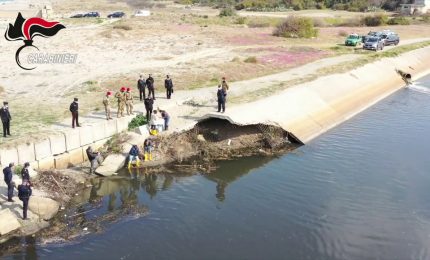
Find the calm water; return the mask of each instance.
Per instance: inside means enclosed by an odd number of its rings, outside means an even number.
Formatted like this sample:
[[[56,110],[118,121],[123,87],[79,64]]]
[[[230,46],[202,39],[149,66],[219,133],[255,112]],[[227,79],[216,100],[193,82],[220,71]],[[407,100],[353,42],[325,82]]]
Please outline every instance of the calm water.
[[[80,212],[91,211],[82,215],[81,228],[88,227],[90,234],[78,239],[74,244],[42,244],[36,239],[25,246],[24,239],[22,251],[5,259],[38,258],[49,259],[268,259],[430,259],[430,93],[430,89],[418,87],[414,90],[408,89],[400,91],[340,126],[290,154],[277,158],[250,158],[233,161],[221,162],[217,171],[208,175],[195,175],[187,177],[165,175],[151,176],[126,176],[112,180],[105,179],[88,192],[89,202],[81,205]],[[104,232],[94,234],[91,219],[124,209],[131,205],[149,208],[148,216],[140,216],[133,213],[105,225]],[[421,84],[430,86],[430,77]]]

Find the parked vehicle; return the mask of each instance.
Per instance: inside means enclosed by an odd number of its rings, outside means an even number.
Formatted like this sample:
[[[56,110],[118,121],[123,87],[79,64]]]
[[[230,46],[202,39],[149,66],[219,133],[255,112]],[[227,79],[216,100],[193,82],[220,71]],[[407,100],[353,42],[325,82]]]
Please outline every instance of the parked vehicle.
[[[80,18],[84,17],[84,14],[76,14],[74,15],[73,15],[69,18]]]
[[[380,32],[378,32],[370,31],[368,34],[362,37],[362,42],[364,43],[371,37],[380,37],[382,33]]]
[[[110,14],[106,17],[111,18],[121,18],[125,16],[125,13],[123,12],[115,12]]]
[[[381,37],[382,38],[384,42],[384,46],[393,45],[398,45],[400,40],[398,35],[394,33],[390,33],[388,34],[382,34]]]
[[[379,50],[383,50],[384,46],[384,42],[382,38],[381,37],[377,37],[373,36],[375,37],[369,37],[363,45],[363,49],[369,50],[373,50],[377,51]]]
[[[89,12],[85,14],[84,13],[83,17],[100,17],[100,14],[97,12]]]
[[[351,34],[346,38],[345,43],[345,45],[348,46],[357,46],[357,44],[361,44],[362,42],[362,36],[361,36],[357,34]]]

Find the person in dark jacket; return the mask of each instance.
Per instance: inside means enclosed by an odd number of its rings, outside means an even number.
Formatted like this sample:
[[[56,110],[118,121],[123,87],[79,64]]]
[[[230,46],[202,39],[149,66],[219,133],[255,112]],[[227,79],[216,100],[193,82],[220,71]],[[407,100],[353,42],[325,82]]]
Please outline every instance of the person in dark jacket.
[[[14,188],[12,180],[13,175],[14,163],[10,163],[8,167],[6,167],[3,169],[4,179],[5,183],[7,184],[8,190],[7,194],[9,203],[10,202],[15,202],[12,200],[13,194],[13,188]]]
[[[137,86],[139,91],[140,101],[143,101],[146,97],[145,88],[146,90],[146,82],[143,78],[143,75],[140,75],[140,77],[137,83]]]
[[[75,128],[75,121],[77,127],[80,127],[78,119],[78,108],[79,110],[78,102],[78,98],[74,98],[74,100],[71,104],[69,109],[72,114],[72,128]]]
[[[225,91],[224,90],[220,84],[218,87],[217,95],[218,103],[218,112],[221,112],[221,108],[223,113],[224,111],[225,113],[225,107],[226,95],[227,95]]]
[[[140,151],[138,146],[136,145],[132,145],[131,150],[130,148],[129,154],[128,167],[130,168],[132,162],[135,161],[136,161],[137,165],[139,165],[140,159],[139,160]]]
[[[32,191],[30,183],[27,180],[23,180],[22,184],[20,185],[18,185],[18,196],[21,201],[23,201],[23,218],[24,220],[27,219],[27,214],[29,199],[32,194]]]
[[[21,171],[21,176],[23,181],[26,180],[30,183],[30,179],[29,170],[28,170],[30,166],[29,162],[26,162],[24,165],[23,169]]]
[[[170,75],[167,75],[165,80],[165,84],[167,99],[170,99],[171,97],[172,92],[173,94],[173,84],[172,79],[168,76]]]
[[[152,93],[152,97],[153,100],[157,99],[155,97],[155,89],[154,80],[151,74],[149,74],[149,76],[146,80],[146,84],[149,92],[148,97],[150,97]]]
[[[153,108],[153,103],[154,103],[153,99],[152,99],[148,97],[149,98],[145,98],[144,103],[146,111],[146,115],[147,121],[148,122],[151,120]]]
[[[99,152],[95,152],[93,151],[91,146],[89,146],[86,150],[86,152],[88,159],[90,162],[90,174],[94,172],[96,168],[97,164],[97,162],[99,166],[102,162],[102,158],[100,153]]]
[[[3,106],[0,110],[0,115],[3,127],[3,135],[5,138],[7,134],[8,135],[10,136],[10,126],[11,116],[9,111],[8,102],[3,102]]]

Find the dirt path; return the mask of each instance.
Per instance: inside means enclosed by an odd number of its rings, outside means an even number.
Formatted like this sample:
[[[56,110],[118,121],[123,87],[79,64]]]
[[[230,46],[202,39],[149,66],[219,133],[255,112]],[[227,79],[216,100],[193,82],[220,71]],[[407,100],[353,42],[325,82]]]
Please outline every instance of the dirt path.
[[[158,88],[156,91],[156,101],[154,108],[160,107],[162,109],[166,109],[172,117],[171,122],[171,131],[181,131],[187,129],[192,128],[199,118],[208,113],[216,111],[216,86],[194,90],[184,91],[176,91],[173,95],[171,100],[167,100],[164,95],[164,89]],[[304,78],[307,76],[314,75],[318,70],[327,66],[335,65],[353,59],[359,55],[343,55],[324,59],[314,62],[283,72],[249,80],[231,83],[228,98],[233,99],[245,96],[249,93],[258,91],[290,81]],[[98,112],[82,117],[81,123],[85,124],[91,124],[105,119],[104,112]],[[71,119],[69,118],[60,123],[53,125],[53,129],[69,129]],[[135,111],[145,113],[144,104],[138,100],[135,103]],[[227,107],[234,104],[227,103]]]

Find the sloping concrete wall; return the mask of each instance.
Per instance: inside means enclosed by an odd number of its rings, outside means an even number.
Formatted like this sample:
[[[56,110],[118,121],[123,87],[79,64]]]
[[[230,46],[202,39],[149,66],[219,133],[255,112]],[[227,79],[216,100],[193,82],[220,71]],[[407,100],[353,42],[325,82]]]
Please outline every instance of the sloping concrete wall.
[[[17,146],[0,149],[0,165],[5,166],[12,162],[16,164],[23,164],[28,161],[32,168],[42,170],[55,169],[53,168],[62,169],[79,164],[87,160],[85,149],[90,145],[95,149],[99,149],[108,141],[110,137],[128,128],[128,123],[135,117],[131,116],[107,121],[59,132],[45,139],[37,141],[33,143],[24,143]]]
[[[230,108],[227,102],[227,109],[225,114],[213,113],[207,114],[204,118],[214,117],[226,119],[235,124],[242,125],[263,123],[281,126],[285,130],[291,133],[303,143],[308,142],[322,133],[337,125],[405,86],[403,81],[396,71],[398,69],[412,73],[413,80],[430,72],[430,46],[407,53],[395,58],[387,58],[361,67],[349,72],[322,77],[314,81],[296,86],[285,90],[280,93],[270,97]]]

